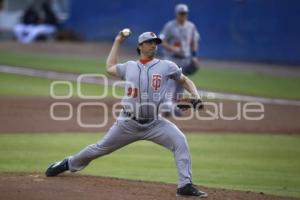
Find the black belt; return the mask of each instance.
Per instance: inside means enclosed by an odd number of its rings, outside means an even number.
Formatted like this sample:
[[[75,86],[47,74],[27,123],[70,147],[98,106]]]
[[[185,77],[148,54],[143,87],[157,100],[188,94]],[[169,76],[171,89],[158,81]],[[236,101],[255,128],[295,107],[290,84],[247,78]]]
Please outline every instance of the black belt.
[[[155,119],[151,118],[137,119],[136,117],[131,114],[133,113],[127,112],[123,109],[123,113],[127,116],[125,117],[129,117],[133,120],[139,123],[140,124],[144,124],[152,122],[152,121]]]
[[[140,124],[144,124],[149,123],[153,121],[153,119],[136,119],[136,117],[132,117],[132,121],[133,120],[139,123]]]

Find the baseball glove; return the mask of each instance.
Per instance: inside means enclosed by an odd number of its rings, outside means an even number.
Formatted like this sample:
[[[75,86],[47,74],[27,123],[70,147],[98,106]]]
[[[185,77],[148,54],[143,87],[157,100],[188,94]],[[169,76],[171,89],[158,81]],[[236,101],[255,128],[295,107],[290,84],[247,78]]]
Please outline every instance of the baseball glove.
[[[202,103],[201,99],[191,98],[182,98],[177,101],[177,106],[179,109],[183,109],[183,110],[187,109],[191,109],[192,108],[198,110],[199,110],[203,109],[204,105],[203,107],[203,101]]]

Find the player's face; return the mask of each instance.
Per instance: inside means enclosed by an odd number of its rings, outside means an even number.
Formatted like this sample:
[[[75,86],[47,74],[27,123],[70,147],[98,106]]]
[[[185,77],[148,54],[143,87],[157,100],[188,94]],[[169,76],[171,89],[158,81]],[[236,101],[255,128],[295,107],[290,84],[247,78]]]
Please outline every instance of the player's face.
[[[148,41],[147,41],[139,45],[139,46],[141,53],[142,54],[147,57],[154,57],[157,49],[157,45],[156,41],[152,40]]]
[[[185,12],[181,12],[176,15],[177,20],[181,23],[183,23],[187,20],[188,16],[188,13]]]

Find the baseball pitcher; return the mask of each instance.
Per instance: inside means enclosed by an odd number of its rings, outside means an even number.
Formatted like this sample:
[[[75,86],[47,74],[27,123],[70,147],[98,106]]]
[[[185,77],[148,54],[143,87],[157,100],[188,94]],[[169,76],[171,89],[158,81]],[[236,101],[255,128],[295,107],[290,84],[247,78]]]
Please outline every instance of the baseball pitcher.
[[[135,61],[132,60],[124,63],[118,63],[118,54],[121,43],[129,36],[127,28],[127,32],[121,31],[116,37],[106,62],[106,69],[109,74],[120,78],[131,83],[125,86],[125,95],[122,101],[123,109],[115,123],[101,140],[94,144],[88,146],[76,154],[50,165],[46,172],[46,176],[50,177],[55,176],[68,170],[74,172],[84,169],[92,160],[108,154],[129,144],[141,140],[148,140],[163,146],[173,152],[176,162],[179,178],[177,192],[177,196],[188,196],[207,197],[206,193],[199,190],[192,185],[191,161],[188,144],[185,136],[177,127],[177,126],[159,115],[158,109],[164,98],[157,97],[163,97],[167,90],[167,82],[171,79],[175,81],[192,94],[193,98],[191,102],[194,108],[201,107],[201,101],[193,82],[183,75],[180,68],[173,62],[166,60],[160,60],[155,58],[157,47],[162,41],[152,32],[145,32],[139,36],[137,50],[139,54],[139,60]]]

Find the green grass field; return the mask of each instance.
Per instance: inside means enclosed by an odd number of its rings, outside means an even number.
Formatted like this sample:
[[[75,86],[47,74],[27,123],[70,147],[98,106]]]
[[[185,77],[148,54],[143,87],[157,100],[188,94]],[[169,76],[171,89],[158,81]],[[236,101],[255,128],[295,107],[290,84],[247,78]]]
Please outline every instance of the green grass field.
[[[50,88],[51,84],[54,80],[47,79],[43,78],[26,76],[16,75],[10,74],[0,73],[0,96],[50,96]],[[104,86],[100,85],[92,84],[82,84],[81,88],[82,94],[87,95],[100,95],[104,94]],[[69,88],[65,85],[56,85],[54,91],[56,95],[62,95],[64,96],[68,94]],[[78,96],[77,88],[77,84],[74,82],[72,82],[73,94],[74,98]],[[116,88],[116,92],[120,97],[123,93],[123,88]],[[112,88],[108,86],[107,91],[107,95],[112,97]]]
[[[293,99],[300,99],[300,91],[298,87],[300,84],[300,77],[285,77],[261,74],[249,71],[244,71],[225,69],[210,69],[204,67],[197,73],[191,77],[197,86],[203,89],[218,91],[237,93],[259,96],[284,98]],[[105,74],[104,67],[104,60],[92,58],[87,58],[69,57],[58,55],[59,56],[37,55],[26,53],[0,52],[0,64],[4,64],[16,66],[20,66],[61,71],[81,73],[100,73]]]
[[[300,197],[300,147],[300,136],[248,134],[193,134],[187,136],[190,144],[193,163],[193,177],[196,184],[213,187],[255,191],[278,195]],[[43,172],[50,163],[78,151],[85,146],[96,141],[104,135],[94,134],[29,134],[0,134],[0,171],[5,172],[10,171]],[[105,176],[176,183],[177,177],[175,165],[172,154],[163,148],[148,142],[143,141],[131,145],[111,155],[97,160],[81,173],[101,176]],[[210,69],[204,68],[191,77],[197,85],[204,89],[253,95],[294,99],[300,99],[300,78],[283,77],[259,74],[252,72]],[[91,58],[84,58],[73,57],[37,55],[24,53],[0,52],[0,64],[37,68],[80,73],[104,73],[104,61]],[[53,80],[0,73],[0,96],[50,96],[50,86]],[[83,84],[83,90],[85,95],[97,95],[103,92],[103,85]],[[67,88],[63,86],[55,89],[57,95],[63,95],[67,93]],[[77,96],[77,85],[73,82],[73,95]],[[118,88],[118,94],[122,94],[123,90]],[[111,88],[107,94],[111,97]]]
[[[300,167],[300,151],[299,147],[300,141],[300,137],[295,136],[236,134],[187,134],[192,156],[193,170],[193,181],[197,184],[211,187],[226,188],[242,190],[248,190],[278,195],[300,197],[300,175],[299,171]],[[94,143],[104,135],[97,134],[0,134],[0,171],[11,172],[17,171],[26,172],[43,172],[50,163],[77,152],[88,144]],[[109,155],[96,160],[80,173],[101,176],[107,176],[124,178],[166,182],[169,183],[176,183],[177,179],[175,164],[172,154],[164,148],[147,141],[142,141],[130,145]]]

